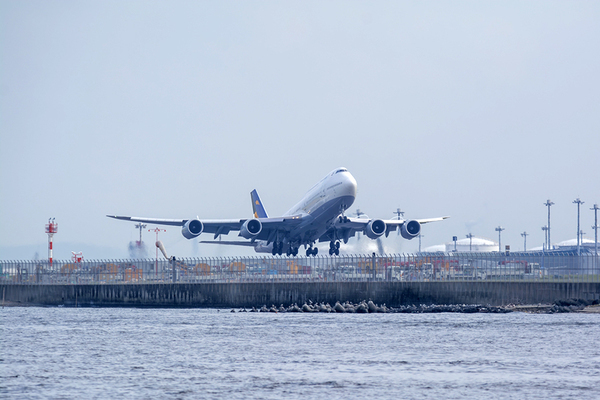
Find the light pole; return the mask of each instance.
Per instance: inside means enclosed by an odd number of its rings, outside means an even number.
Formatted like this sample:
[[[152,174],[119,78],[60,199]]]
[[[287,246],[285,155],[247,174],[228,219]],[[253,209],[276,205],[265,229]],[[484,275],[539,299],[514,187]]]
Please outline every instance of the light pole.
[[[499,226],[495,228],[495,231],[497,231],[499,236],[499,252],[501,252],[501,232],[506,229],[504,228],[500,226]]]
[[[547,226],[543,226],[541,229],[545,232],[545,240],[543,248],[544,250],[548,250],[546,246],[547,246],[547,234],[548,228]]]
[[[397,209],[394,213],[398,217],[396,217],[399,221],[403,217],[405,213],[399,208],[397,208]],[[397,230],[397,235],[400,235],[400,229]]]
[[[585,203],[578,198],[572,202],[577,205],[577,250],[577,254],[580,255],[580,205]]]
[[[595,255],[598,256],[598,226],[597,213],[599,208],[598,204],[594,204],[593,208],[589,209],[592,210],[593,210],[595,214],[595,223],[593,227],[592,227],[595,231]]]
[[[147,224],[145,224],[139,223],[135,225],[135,229],[136,228],[140,230],[140,239],[138,243],[138,244],[141,248],[142,240],[142,230],[146,228],[147,226]]]
[[[551,245],[550,230],[550,207],[555,204],[549,199],[548,199],[546,203],[544,203],[548,208],[548,216],[547,235],[547,248],[549,249],[553,246]]]
[[[524,252],[528,251],[526,249],[526,238],[529,234],[525,231],[520,235],[524,238]]]
[[[465,236],[470,239],[470,250],[468,251],[472,252],[472,241],[473,235],[470,233]]]
[[[421,238],[425,236],[420,233],[419,234],[419,253],[421,253]]]

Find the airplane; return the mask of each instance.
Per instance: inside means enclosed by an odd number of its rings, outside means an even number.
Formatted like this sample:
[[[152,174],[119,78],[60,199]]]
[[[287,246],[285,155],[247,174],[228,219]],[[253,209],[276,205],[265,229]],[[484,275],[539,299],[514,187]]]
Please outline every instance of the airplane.
[[[450,217],[406,220],[402,219],[387,220],[344,216],[345,211],[355,202],[357,187],[356,180],[346,168],[341,167],[332,171],[311,188],[301,200],[281,217],[269,217],[256,190],[251,191],[253,218],[200,220],[198,217],[190,219],[165,219],[107,215],[107,217],[122,220],[162,225],[181,226],[183,236],[188,239],[193,239],[204,233],[212,233],[214,241],[201,241],[201,243],[210,243],[227,245],[250,246],[258,253],[269,253],[277,255],[297,256],[300,247],[304,246],[307,256],[316,256],[319,252],[315,242],[329,242],[329,255],[339,255],[341,241],[347,243],[349,238],[360,232],[371,239],[377,239],[398,229],[403,238],[410,240],[419,235],[422,224],[444,220]],[[230,231],[239,231],[238,235],[249,241],[216,241],[223,234],[228,235]]]

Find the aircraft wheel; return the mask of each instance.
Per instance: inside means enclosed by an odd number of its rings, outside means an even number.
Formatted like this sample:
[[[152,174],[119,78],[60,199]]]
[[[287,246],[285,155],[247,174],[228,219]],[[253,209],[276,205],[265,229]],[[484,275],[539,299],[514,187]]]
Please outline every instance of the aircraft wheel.
[[[339,252],[340,252],[338,247],[334,252],[336,256],[339,256]]]
[[[313,250],[312,254],[313,256],[317,256],[318,252],[318,248],[315,247]]]

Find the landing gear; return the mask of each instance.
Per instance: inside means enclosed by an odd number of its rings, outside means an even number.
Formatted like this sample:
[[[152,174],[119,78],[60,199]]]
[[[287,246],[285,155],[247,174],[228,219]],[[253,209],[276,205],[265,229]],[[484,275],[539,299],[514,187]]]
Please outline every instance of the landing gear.
[[[291,246],[287,249],[286,254],[288,256],[297,256],[298,252],[298,248],[296,247],[291,247]]]
[[[345,223],[349,222],[349,221],[348,217],[342,215],[340,216],[339,217],[339,223]]]
[[[316,256],[318,253],[318,248],[314,247],[309,247],[306,251],[306,256]]]
[[[334,255],[339,256],[340,242],[338,241],[332,241],[330,242],[329,255]]]
[[[275,242],[273,243],[272,254],[273,256],[278,255],[282,255],[283,243],[281,242]]]

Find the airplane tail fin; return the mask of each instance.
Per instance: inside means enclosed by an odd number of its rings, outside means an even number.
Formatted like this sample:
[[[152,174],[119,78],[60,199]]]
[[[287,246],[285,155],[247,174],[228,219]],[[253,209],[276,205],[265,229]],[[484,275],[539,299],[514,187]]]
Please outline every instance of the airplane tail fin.
[[[252,205],[254,218],[268,218],[267,212],[266,212],[264,208],[261,200],[256,190],[253,190],[251,193]]]

